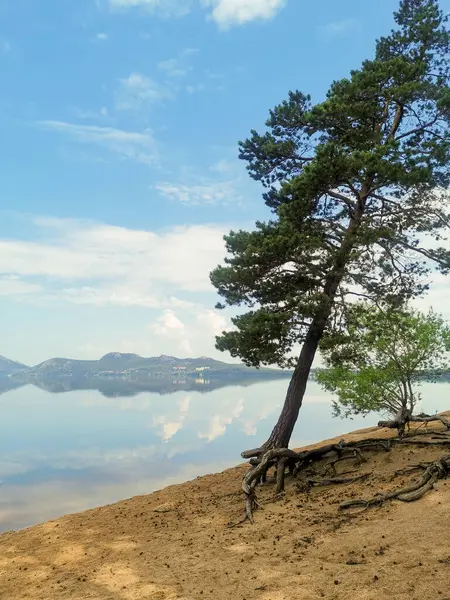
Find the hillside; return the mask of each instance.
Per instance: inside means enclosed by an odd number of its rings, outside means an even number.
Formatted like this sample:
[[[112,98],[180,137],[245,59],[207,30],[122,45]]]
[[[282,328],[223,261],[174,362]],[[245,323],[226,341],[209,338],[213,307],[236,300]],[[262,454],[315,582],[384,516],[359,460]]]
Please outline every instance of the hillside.
[[[352,460],[337,466],[338,474],[354,469],[369,474],[366,480],[343,485],[305,488],[290,482],[284,497],[274,501],[272,485],[258,492],[264,509],[257,512],[255,525],[227,526],[241,519],[243,506],[240,484],[245,465],[143,496],[67,517],[19,532],[6,533],[0,537],[0,597],[10,600],[73,600],[201,600],[244,600],[392,600],[448,599],[448,577],[450,560],[448,507],[450,503],[449,481],[441,481],[419,501],[410,503],[390,502],[381,507],[345,513],[338,511],[338,503],[350,498],[369,497],[409,482],[415,475],[396,475],[399,469],[439,458],[442,449],[425,446],[396,446],[389,452],[365,452],[366,462],[358,467]],[[394,432],[373,428],[345,435],[346,441],[391,436]]]
[[[100,360],[81,360],[62,358],[52,358],[34,367],[28,367],[4,359],[2,376],[23,384],[32,383],[46,389],[103,389],[108,381],[122,382],[137,390],[168,389],[174,383],[190,390],[195,382],[217,387],[227,381],[247,380],[252,379],[256,381],[267,378],[281,378],[290,376],[290,372],[273,369],[261,369],[249,368],[241,364],[231,364],[205,357],[182,359],[165,355],[147,358],[135,354],[119,353],[107,353]]]
[[[0,376],[7,375],[14,373],[23,372],[29,370],[29,367],[23,364],[9,359],[3,356],[0,356]]]

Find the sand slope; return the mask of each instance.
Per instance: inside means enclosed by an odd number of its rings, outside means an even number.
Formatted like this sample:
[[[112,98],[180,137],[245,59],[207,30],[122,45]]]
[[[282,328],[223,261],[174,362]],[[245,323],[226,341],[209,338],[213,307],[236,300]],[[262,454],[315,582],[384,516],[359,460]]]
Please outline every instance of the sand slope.
[[[266,509],[255,514],[256,524],[227,529],[227,524],[242,517],[241,478],[246,465],[144,496],[63,518],[16,533],[7,533],[0,537],[0,599],[5,600],[21,599],[182,600],[200,599],[235,600],[307,600],[321,598],[332,600],[394,600],[450,599],[450,480],[441,482],[419,502],[408,504],[396,502],[348,516],[337,511],[338,502],[353,497],[367,497],[380,490],[392,489],[412,477],[393,477],[394,471],[407,465],[439,457],[443,449],[395,448],[391,453],[368,453],[368,462],[359,468],[374,474],[364,483],[313,489],[309,494],[297,493],[290,482],[284,499],[272,501],[273,488],[268,487],[259,492]],[[348,435],[346,439],[380,436],[380,430],[370,429]]]

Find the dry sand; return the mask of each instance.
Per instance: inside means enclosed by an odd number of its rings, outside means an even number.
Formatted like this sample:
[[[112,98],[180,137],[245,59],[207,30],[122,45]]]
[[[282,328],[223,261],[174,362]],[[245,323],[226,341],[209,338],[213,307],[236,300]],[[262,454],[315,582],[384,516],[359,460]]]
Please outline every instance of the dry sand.
[[[337,511],[338,502],[353,497],[369,497],[379,491],[386,491],[409,481],[411,477],[394,477],[395,470],[425,460],[438,458],[443,449],[403,447],[388,453],[367,453],[369,460],[359,470],[374,472],[366,482],[315,489],[308,494],[300,492],[289,482],[284,499],[273,501],[273,488],[268,486],[258,492],[265,509],[255,514],[256,524],[227,528],[228,523],[240,520],[243,506],[240,484],[246,465],[147,495],[66,517],[18,532],[6,533],[0,537],[0,600],[26,599],[177,600],[306,600],[324,598],[331,600],[450,600],[450,481],[442,481],[420,501],[409,504],[392,502],[382,507],[346,515]],[[345,435],[346,440],[381,436],[376,428]],[[349,470],[349,464],[342,463],[342,470]]]

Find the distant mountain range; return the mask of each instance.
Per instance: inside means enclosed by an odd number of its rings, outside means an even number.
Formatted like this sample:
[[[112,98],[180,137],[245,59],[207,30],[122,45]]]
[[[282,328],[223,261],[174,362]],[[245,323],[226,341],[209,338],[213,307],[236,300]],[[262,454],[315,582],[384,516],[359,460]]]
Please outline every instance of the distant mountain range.
[[[291,371],[263,368],[259,369],[247,367],[241,364],[231,364],[205,357],[182,359],[164,355],[157,357],[145,358],[133,353],[108,353],[99,360],[80,360],[61,358],[53,358],[33,367],[16,362],[0,356],[0,393],[28,384],[32,384],[48,391],[57,392],[79,389],[96,389],[109,396],[120,395],[132,395],[141,391],[157,391],[161,393],[168,393],[181,389],[211,389],[237,383],[251,383],[261,380],[285,378],[291,375]]]
[[[25,365],[8,359],[0,355],[0,377],[9,375],[14,373],[26,371],[30,368]]]

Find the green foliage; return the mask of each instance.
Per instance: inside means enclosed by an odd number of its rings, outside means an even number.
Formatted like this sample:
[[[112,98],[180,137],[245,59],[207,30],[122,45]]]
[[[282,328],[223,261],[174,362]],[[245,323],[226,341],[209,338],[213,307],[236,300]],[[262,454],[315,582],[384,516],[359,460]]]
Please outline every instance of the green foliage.
[[[395,415],[403,406],[412,410],[421,396],[415,390],[423,380],[433,381],[450,368],[450,328],[439,315],[430,310],[427,314],[403,309],[377,308],[364,303],[357,303],[349,308],[343,328],[323,338],[321,346],[327,369],[318,373],[317,379],[324,388],[337,396],[334,406],[335,415],[346,416],[383,410]]]
[[[450,36],[446,19],[436,0],[403,0],[395,16],[397,29],[377,42],[375,56],[345,78],[332,84],[324,101],[313,105],[309,96],[296,90],[270,112],[265,133],[251,132],[250,138],[240,144],[240,157],[247,161],[249,174],[266,188],[264,198],[273,215],[270,221],[256,224],[254,231],[233,231],[225,237],[228,254],[224,264],[211,272],[211,281],[224,301],[217,307],[244,306],[251,310],[233,320],[236,329],[217,338],[217,347],[243,359],[248,365],[273,364],[292,366],[295,361],[290,357],[298,344],[308,338],[315,347],[325,331],[335,328],[351,295],[399,305],[427,290],[427,275],[436,267],[446,274],[450,267],[450,254],[439,242],[449,221],[447,188],[450,182]]]

